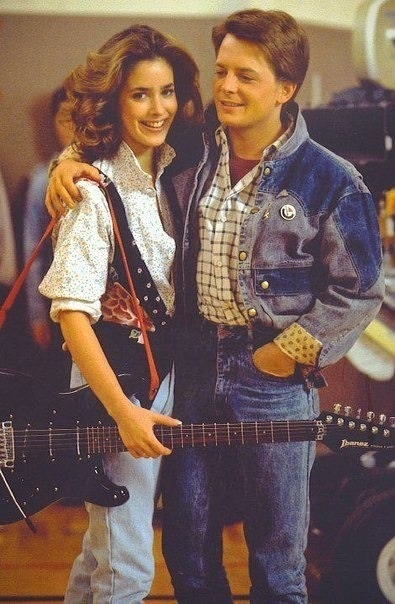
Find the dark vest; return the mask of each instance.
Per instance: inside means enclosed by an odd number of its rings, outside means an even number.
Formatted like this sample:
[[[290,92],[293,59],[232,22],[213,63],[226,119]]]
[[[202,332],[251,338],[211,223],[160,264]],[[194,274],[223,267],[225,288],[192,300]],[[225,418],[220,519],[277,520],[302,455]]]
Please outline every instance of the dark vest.
[[[124,207],[118,192],[110,179],[106,175],[103,189],[106,199],[110,198],[121,236],[127,259],[129,270],[140,304],[154,326],[155,331],[148,331],[148,336],[159,376],[160,382],[170,370],[173,359],[173,340],[171,318],[166,312],[166,307],[157,289],[150,273],[142,258],[128,224]],[[144,345],[138,342],[140,329],[106,320],[102,318],[93,326],[108,360],[114,371],[117,375],[125,373],[132,376],[132,392],[125,392],[129,395],[135,393],[143,406],[149,407],[148,392],[150,380],[148,363]],[[114,258],[109,272],[108,287],[113,282],[117,282],[124,288],[129,291],[127,277],[119,246],[115,238],[115,249]]]

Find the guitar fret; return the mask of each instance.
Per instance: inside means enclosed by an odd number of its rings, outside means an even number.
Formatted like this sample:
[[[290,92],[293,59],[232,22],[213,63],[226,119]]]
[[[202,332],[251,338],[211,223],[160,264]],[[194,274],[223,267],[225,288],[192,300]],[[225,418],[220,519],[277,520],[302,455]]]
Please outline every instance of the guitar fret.
[[[288,442],[291,442],[290,429],[290,424],[288,419],[287,421],[287,430],[288,438]]]
[[[87,434],[87,448],[88,454],[90,457],[91,453],[90,438],[90,431],[89,427],[86,428]]]
[[[274,428],[272,420],[270,423],[271,431],[271,442],[274,443]]]
[[[24,436],[22,450],[22,457],[25,458],[26,458],[26,452],[27,446],[28,436],[30,425],[31,424],[27,424],[27,426],[24,431]]]
[[[99,427],[98,428],[98,451],[104,453],[106,453],[106,446],[103,431],[103,427],[101,426]]]
[[[78,424],[77,422],[76,435],[76,448],[77,456],[79,457],[81,456],[80,443],[80,429]]]
[[[180,429],[180,433],[181,439],[180,441],[182,449],[184,446],[184,438],[183,427],[181,424]]]
[[[195,445],[194,438],[194,427],[192,423],[191,425],[191,437],[192,447],[196,446]]]
[[[258,426],[258,424],[256,420],[255,423],[255,439],[257,444],[259,443]]]
[[[110,443],[110,452],[113,452],[112,447],[111,430],[110,426],[109,428],[108,426],[108,434],[107,438],[109,443]],[[115,447],[116,445],[116,440],[115,442]]]
[[[53,455],[52,438],[52,429],[53,428],[49,427],[48,434],[48,441],[49,455],[52,459]]]
[[[110,438],[109,440],[110,428],[105,426],[104,425],[103,431],[104,429],[104,435],[107,448],[108,446],[108,450],[111,454],[113,452],[112,449],[112,444]]]
[[[244,425],[245,424],[241,423],[241,440],[242,444],[245,444],[244,439]]]
[[[228,441],[228,445],[232,444],[231,443],[230,436],[230,427],[229,423],[225,424],[227,425],[227,429]]]
[[[205,431],[205,425],[203,422],[202,427],[203,440],[203,444],[204,448],[206,446]]]
[[[215,422],[214,427],[215,443],[216,446],[218,446],[218,438],[217,429],[217,425]]]

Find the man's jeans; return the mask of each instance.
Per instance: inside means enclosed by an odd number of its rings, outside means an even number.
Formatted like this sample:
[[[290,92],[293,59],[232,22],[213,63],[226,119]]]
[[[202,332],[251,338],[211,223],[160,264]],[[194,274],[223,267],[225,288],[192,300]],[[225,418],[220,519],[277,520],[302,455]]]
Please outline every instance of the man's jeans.
[[[164,553],[179,604],[229,604],[232,600],[222,560],[223,511],[227,497],[226,487],[233,472],[238,473],[242,501],[245,536],[249,552],[250,594],[252,604],[303,604],[307,602],[304,572],[305,568],[304,550],[306,546],[309,517],[308,483],[315,452],[315,443],[292,442],[280,444],[196,447],[174,451],[164,462],[163,487],[164,509],[163,540]],[[269,420],[301,420],[314,418],[318,412],[315,392],[307,389],[299,378],[284,379],[268,377],[254,368],[251,359],[255,338],[246,328],[223,326],[214,327],[205,323],[186,345],[176,371],[176,390],[174,416],[188,423]]]

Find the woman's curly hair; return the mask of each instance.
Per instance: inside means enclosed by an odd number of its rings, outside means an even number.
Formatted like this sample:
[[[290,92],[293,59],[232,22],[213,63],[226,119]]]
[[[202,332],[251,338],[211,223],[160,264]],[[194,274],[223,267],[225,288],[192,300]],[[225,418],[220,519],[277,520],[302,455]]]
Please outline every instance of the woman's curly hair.
[[[131,70],[138,62],[160,58],[165,59],[173,69],[178,108],[174,124],[184,121],[193,121],[198,122],[202,121],[203,107],[199,86],[199,70],[191,55],[174,39],[146,25],[134,25],[129,28],[112,36],[99,50],[88,54],[86,64],[78,66],[67,77],[65,81],[68,96],[73,103],[72,118],[75,125],[76,147],[84,159],[91,162],[99,158],[107,158],[113,156],[117,150],[122,139],[118,105],[120,93]]]

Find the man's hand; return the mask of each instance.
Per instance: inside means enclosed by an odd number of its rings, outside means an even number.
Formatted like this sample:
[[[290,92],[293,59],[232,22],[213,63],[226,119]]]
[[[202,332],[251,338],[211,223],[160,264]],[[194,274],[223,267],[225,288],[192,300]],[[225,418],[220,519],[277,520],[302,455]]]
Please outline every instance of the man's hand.
[[[296,361],[287,355],[273,342],[269,342],[255,351],[253,355],[253,362],[256,368],[265,373],[278,377],[288,377],[294,374],[296,366]]]
[[[101,184],[102,180],[99,171],[91,165],[70,159],[64,159],[53,169],[49,179],[45,201],[45,205],[51,217],[64,215],[68,209],[72,209],[81,198],[79,188],[75,185],[75,181],[81,178],[87,178],[95,181]]]

